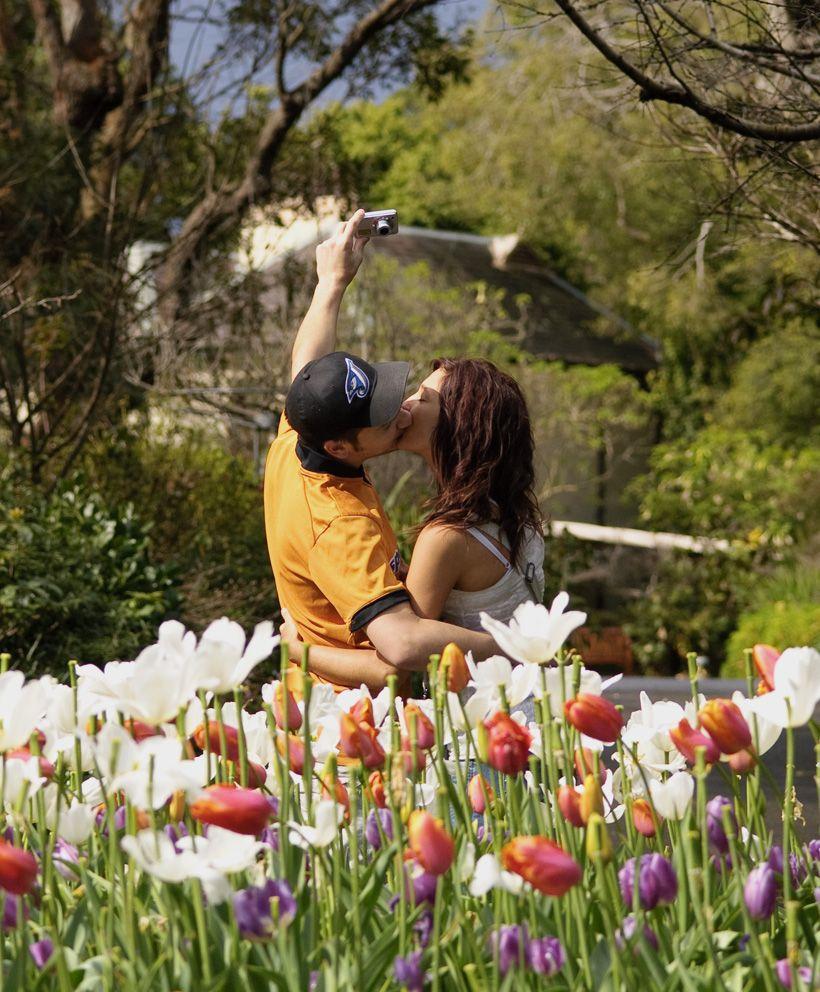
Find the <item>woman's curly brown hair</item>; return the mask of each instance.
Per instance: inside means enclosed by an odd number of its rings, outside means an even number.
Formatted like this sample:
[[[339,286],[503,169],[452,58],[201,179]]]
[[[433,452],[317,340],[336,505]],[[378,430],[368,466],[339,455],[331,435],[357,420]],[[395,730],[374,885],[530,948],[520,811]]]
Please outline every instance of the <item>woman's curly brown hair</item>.
[[[462,530],[489,521],[498,522],[511,551],[511,560],[515,563],[528,526],[542,533],[541,517],[534,490],[534,441],[526,401],[515,380],[487,360],[442,358],[433,361],[433,370],[441,368],[446,374],[441,387],[439,420],[431,438],[434,476],[438,492],[428,503],[430,509],[423,525],[436,521]]]

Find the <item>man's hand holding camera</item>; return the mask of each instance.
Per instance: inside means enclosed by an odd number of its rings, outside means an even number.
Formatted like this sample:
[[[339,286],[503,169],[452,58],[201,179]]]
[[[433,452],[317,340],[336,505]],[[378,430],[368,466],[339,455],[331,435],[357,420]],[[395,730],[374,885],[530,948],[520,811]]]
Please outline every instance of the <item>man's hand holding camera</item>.
[[[369,238],[358,235],[358,227],[366,211],[360,209],[348,220],[339,224],[337,231],[333,236],[319,244],[316,249],[317,273],[320,285],[343,292],[355,276],[361,264]]]

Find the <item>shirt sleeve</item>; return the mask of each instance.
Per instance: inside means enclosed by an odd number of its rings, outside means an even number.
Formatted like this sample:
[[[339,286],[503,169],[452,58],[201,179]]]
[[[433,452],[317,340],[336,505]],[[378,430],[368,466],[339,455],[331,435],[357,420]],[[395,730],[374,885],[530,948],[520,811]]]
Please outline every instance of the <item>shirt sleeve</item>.
[[[288,421],[284,412],[281,415],[277,435],[277,437],[282,437],[289,433],[295,433],[295,431]]]
[[[375,520],[366,515],[347,515],[335,518],[317,540],[310,553],[309,566],[312,579],[352,632],[360,629],[382,612],[402,602],[409,601],[409,595],[392,570],[383,533]]]

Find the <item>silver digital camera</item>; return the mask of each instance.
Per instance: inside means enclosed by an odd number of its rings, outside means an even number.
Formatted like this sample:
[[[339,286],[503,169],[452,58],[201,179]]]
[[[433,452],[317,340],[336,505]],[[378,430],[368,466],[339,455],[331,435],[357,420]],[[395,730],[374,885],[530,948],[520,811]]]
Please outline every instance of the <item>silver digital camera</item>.
[[[396,209],[383,210],[366,212],[357,230],[357,234],[362,237],[373,237],[386,236],[398,233],[398,218]]]

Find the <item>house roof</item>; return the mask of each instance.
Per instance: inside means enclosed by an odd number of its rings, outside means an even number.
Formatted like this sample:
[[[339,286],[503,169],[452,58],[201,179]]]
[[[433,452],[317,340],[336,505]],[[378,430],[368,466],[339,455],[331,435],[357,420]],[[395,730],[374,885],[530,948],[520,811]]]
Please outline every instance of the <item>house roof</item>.
[[[509,302],[522,295],[528,297],[528,335],[522,344],[533,354],[544,359],[591,365],[611,363],[631,372],[640,373],[656,368],[659,363],[660,346],[609,309],[591,300],[581,291],[551,271],[535,254],[514,235],[490,237],[404,226],[397,235],[376,241],[373,248],[405,265],[424,260],[434,272],[444,273],[460,284],[482,282],[493,288],[503,290]]]

